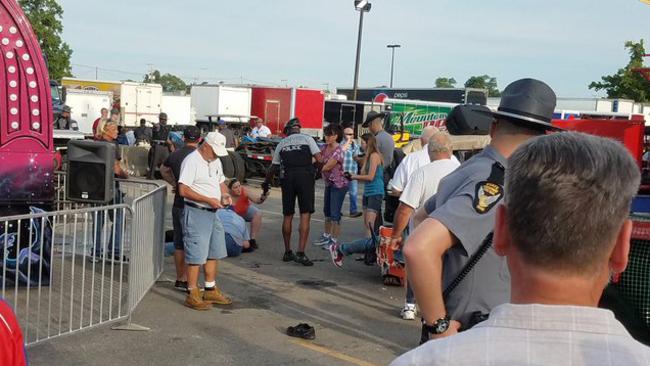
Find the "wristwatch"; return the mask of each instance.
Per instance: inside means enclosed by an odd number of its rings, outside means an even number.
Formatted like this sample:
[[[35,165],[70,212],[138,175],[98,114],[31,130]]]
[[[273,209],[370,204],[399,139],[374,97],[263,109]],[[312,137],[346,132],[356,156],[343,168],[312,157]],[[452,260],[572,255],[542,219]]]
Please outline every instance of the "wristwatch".
[[[437,320],[431,325],[427,324],[423,317],[422,321],[423,327],[429,334],[440,334],[445,333],[448,329],[450,325],[450,316],[446,314],[446,316]]]

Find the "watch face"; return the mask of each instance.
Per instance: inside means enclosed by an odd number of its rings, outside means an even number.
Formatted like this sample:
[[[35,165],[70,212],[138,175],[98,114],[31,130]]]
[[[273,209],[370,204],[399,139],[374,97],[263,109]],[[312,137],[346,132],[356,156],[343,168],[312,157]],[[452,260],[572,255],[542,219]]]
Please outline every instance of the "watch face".
[[[450,323],[449,320],[445,319],[439,319],[434,325],[436,334],[441,334],[445,332],[446,332],[449,327]]]

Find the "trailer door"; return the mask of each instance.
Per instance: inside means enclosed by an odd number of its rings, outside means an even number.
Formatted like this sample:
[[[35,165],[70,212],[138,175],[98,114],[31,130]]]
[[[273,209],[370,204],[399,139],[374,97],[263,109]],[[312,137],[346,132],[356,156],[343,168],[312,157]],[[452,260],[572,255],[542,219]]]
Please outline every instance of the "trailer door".
[[[346,126],[351,125],[349,126],[354,126],[355,119],[356,113],[356,105],[352,104],[342,104],[341,106],[339,120],[340,120],[342,125]]]
[[[265,105],[265,115],[267,127],[271,130],[272,134],[276,135],[280,135],[282,133],[281,129],[280,118],[280,102],[277,100],[266,100]]]

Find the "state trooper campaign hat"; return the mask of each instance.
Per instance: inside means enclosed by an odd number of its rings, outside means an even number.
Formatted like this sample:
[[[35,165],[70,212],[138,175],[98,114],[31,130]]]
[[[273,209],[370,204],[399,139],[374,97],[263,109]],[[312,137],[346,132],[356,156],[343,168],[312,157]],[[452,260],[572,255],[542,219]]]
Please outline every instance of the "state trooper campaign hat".
[[[535,128],[550,129],[558,129],[551,124],[556,104],[556,96],[554,92],[548,85],[541,81],[529,78],[525,78],[513,82],[506,87],[502,93],[500,103],[496,111],[492,111],[486,112],[497,118],[501,117],[528,125]]]
[[[362,127],[368,127],[372,121],[378,118],[384,118],[387,114],[383,112],[369,111],[366,118],[362,125]]]

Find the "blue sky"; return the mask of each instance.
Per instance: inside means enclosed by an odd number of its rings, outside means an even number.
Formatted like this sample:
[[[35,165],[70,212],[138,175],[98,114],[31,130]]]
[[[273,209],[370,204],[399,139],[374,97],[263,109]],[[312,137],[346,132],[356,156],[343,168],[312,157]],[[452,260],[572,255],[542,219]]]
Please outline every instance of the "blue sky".
[[[173,1],[167,0],[59,0],[64,9],[64,38],[73,48],[73,72],[77,77],[95,78],[95,68],[77,65],[99,66],[99,79],[111,80],[130,79],[139,80],[152,64],[154,68],[182,76],[186,81],[243,82],[316,87],[315,88],[352,86],[358,17],[351,0],[250,0],[242,1],[202,0]],[[388,85],[390,66],[389,42],[403,45],[396,53],[395,87],[431,87],[438,76],[452,76],[462,84],[469,76],[485,74],[496,77],[500,88],[521,77],[534,77],[546,81],[561,97],[591,97],[597,94],[586,86],[604,74],[613,73],[627,62],[628,56],[623,47],[625,41],[643,38],[650,42],[650,7],[636,0],[549,0],[543,1],[513,0],[373,0],[371,12],[364,17],[360,87]]]

